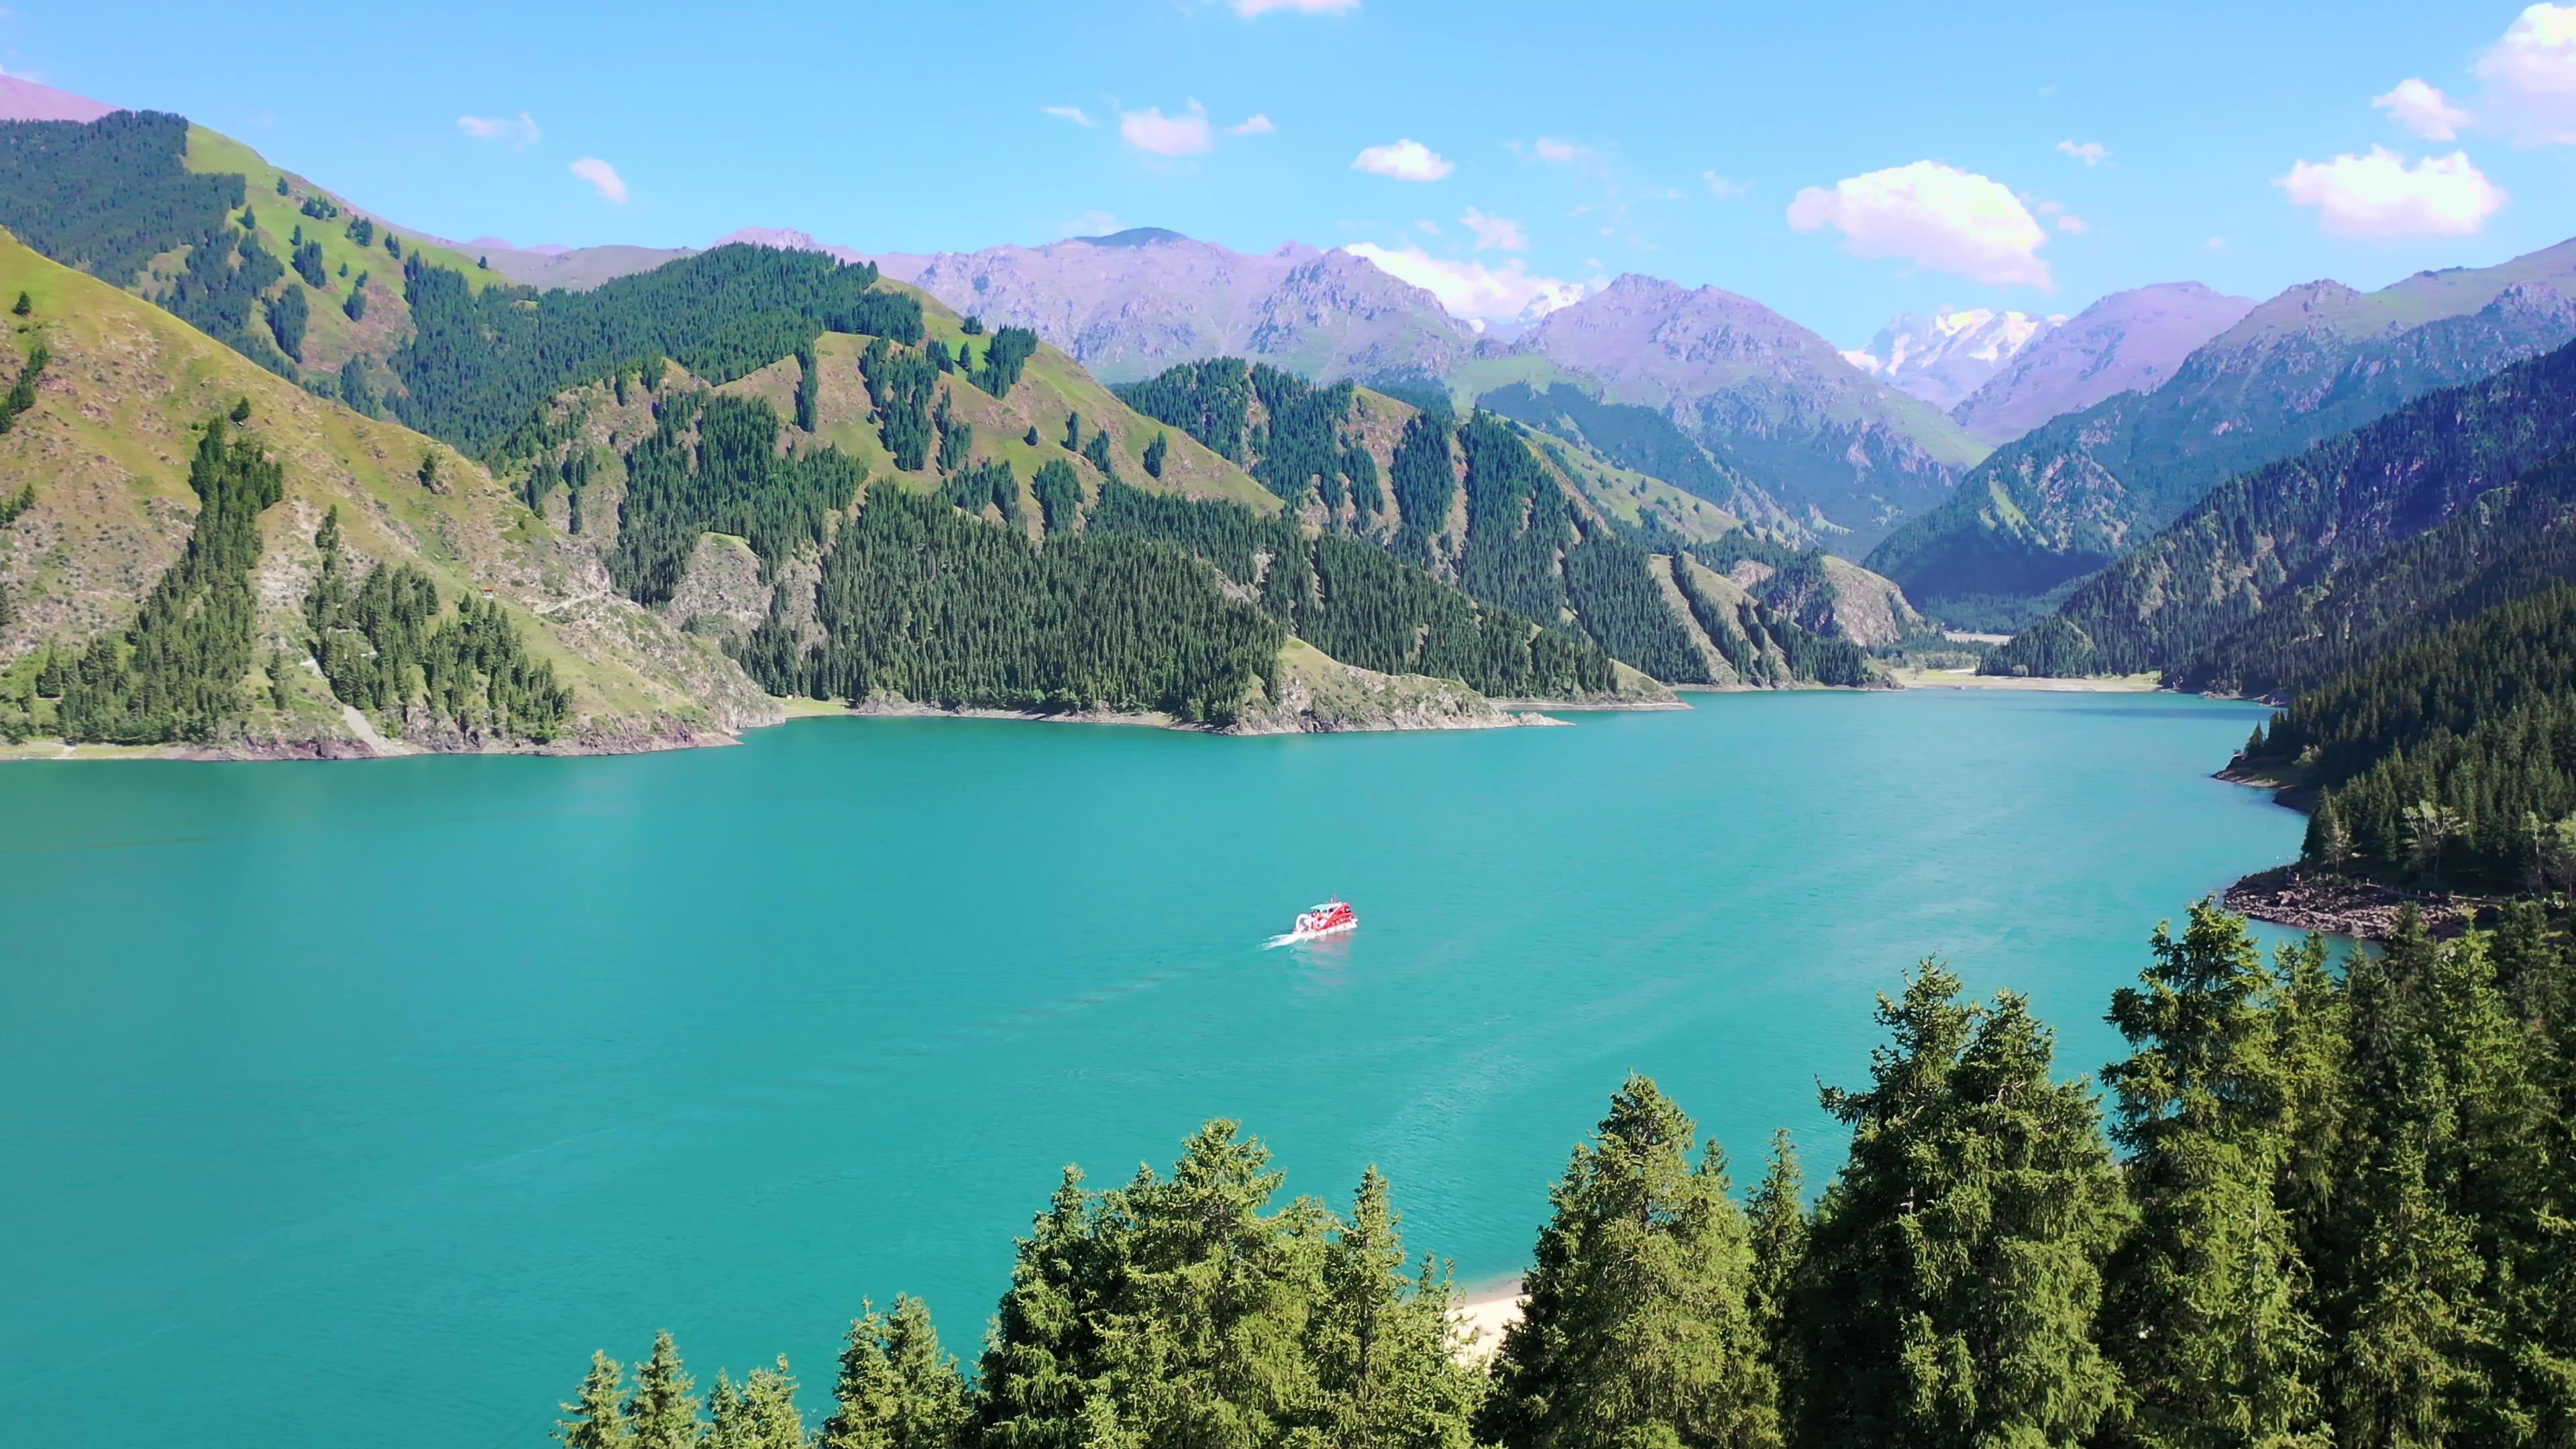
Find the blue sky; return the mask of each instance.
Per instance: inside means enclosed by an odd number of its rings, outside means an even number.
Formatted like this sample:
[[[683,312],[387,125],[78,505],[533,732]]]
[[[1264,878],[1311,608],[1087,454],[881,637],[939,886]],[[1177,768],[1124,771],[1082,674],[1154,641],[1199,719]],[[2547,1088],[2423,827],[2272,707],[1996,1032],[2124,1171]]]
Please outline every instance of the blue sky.
[[[2320,276],[2372,288],[2421,268],[2492,262],[2576,235],[2576,7],[2472,3],[2045,5],[1422,4],[1415,0],[1093,0],[1080,4],[486,4],[354,8],[277,0],[246,8],[17,0],[0,23],[0,67],[102,100],[184,112],[406,224],[458,238],[496,233],[519,242],[701,244],[740,225],[789,226],[865,250],[955,250],[1150,223],[1237,247],[1366,245],[1471,310],[1498,311],[1628,270],[1739,290],[1850,346],[1896,312],[1972,305],[2072,312],[2108,290],[2187,277],[2256,297]]]

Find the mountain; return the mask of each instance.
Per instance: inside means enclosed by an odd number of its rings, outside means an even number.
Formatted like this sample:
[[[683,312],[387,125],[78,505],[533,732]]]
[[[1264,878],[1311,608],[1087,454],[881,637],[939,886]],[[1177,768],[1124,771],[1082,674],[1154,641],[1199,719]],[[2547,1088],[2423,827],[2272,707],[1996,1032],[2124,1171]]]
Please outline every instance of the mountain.
[[[1716,545],[1729,558],[1747,535],[1741,521],[1689,492],[1608,462],[1578,441],[1531,429],[1481,409],[1462,425],[1346,381],[1325,387],[1266,364],[1219,359],[1179,366],[1118,391],[1133,406],[1244,464],[1291,509],[1328,534],[1373,546],[1454,584],[1480,602],[1550,623],[1667,683],[1733,688],[1876,681],[1858,639],[1831,634],[1832,605],[1821,606],[1827,624],[1813,631],[1690,555],[1700,545]],[[1741,545],[1787,560],[1791,551],[1765,540]],[[1856,620],[1873,617],[1864,604],[1850,611]]]
[[[2425,395],[2374,422],[2232,480],[2189,507],[2181,517],[2088,581],[2055,611],[1989,656],[1987,672],[2044,675],[2189,671],[2191,658],[2294,595],[2310,610],[2337,587],[2338,576],[2391,546],[2441,527],[2486,494],[2576,443],[2576,345],[2568,345],[2472,384]],[[2440,597],[2439,571],[2408,586],[2417,600]]]
[[[85,122],[94,121],[114,111],[114,107],[16,76],[0,74],[0,121],[52,121]]]
[[[1717,460],[1831,535],[1835,551],[1856,557],[1906,518],[1938,502],[1985,451],[1937,409],[1859,371],[1825,340],[1754,301],[1711,287],[1694,288],[1631,274],[1542,319],[1509,346],[1509,361],[1543,360],[1596,383],[1604,401],[1656,409]],[[1516,378],[1489,362],[1493,384],[1554,379]]]
[[[778,709],[715,648],[614,595],[599,561],[531,522],[513,494],[480,465],[395,423],[364,417],[266,372],[164,311],[0,236],[0,293],[29,296],[30,312],[13,325],[0,366],[16,380],[40,347],[49,359],[33,379],[32,404],[0,436],[0,560],[0,733],[25,733],[31,712],[62,707],[33,700],[39,665],[83,657],[135,622],[147,596],[189,600],[194,590],[169,591],[206,511],[189,484],[206,429],[241,435],[278,468],[278,495],[236,541],[240,582],[215,581],[187,623],[159,632],[153,657],[187,666],[231,653],[241,671],[210,680],[185,742],[204,752],[255,755],[368,754],[422,747],[632,749],[707,741],[778,717]],[[322,521],[335,509],[355,571],[378,562],[418,579],[451,625],[470,603],[498,614],[479,624],[490,668],[444,677],[453,690],[364,709],[341,702],[306,648]],[[520,707],[507,726],[508,680],[538,677],[566,693],[562,715]],[[139,702],[108,713],[116,739],[150,726],[152,710]],[[156,678],[138,654],[129,666],[167,696],[189,698],[165,668]],[[211,607],[230,587],[246,609],[237,614]]]
[[[2474,380],[2576,337],[2576,241],[2489,268],[2422,273],[2369,295],[2329,282],[2304,284],[2269,300],[2197,351],[2152,393],[2124,393],[2055,420],[2001,449],[1970,473],[1946,502],[1892,534],[1866,561],[1923,605],[1955,623],[1970,621],[1953,602],[1980,599],[2007,624],[2014,609],[2108,563],[2226,479],[2361,424],[2429,391]]]
[[[670,262],[698,254],[694,248],[665,249],[623,245],[538,250],[470,243],[449,243],[428,235],[396,229],[402,235],[473,256],[511,281],[541,289],[590,290],[618,278],[648,272]]]
[[[727,638],[751,675],[771,690],[870,705],[1143,712],[1238,729],[1356,728],[1405,722],[1506,723],[1485,696],[1662,703],[1670,694],[1576,633],[1485,603],[1375,547],[1313,528],[1226,456],[1132,410],[1061,353],[1021,330],[976,331],[934,299],[882,283],[916,305],[903,338],[825,332],[803,350],[716,387],[617,378],[566,392],[503,450],[525,460],[524,497],[544,518],[600,548],[621,591]]]
[[[1922,317],[1906,313],[1894,319],[1863,348],[1842,354],[1857,368],[1948,413],[1957,407],[2064,318],[2038,318],[2022,312],[1973,309]]]
[[[2055,417],[2087,408],[2120,392],[2151,391],[2169,378],[2191,353],[2243,319],[2256,305],[2249,299],[2227,296],[2195,281],[2157,285],[2110,294],[2069,319],[2060,319],[1999,365],[1973,393],[1950,408],[1952,419],[1981,441],[1998,445],[2019,437]]]
[[[2195,651],[2166,673],[2173,687],[2196,692],[2294,699],[2342,672],[2370,663],[2442,627],[2500,603],[2531,596],[2576,577],[2576,451],[2563,452],[2460,507],[2442,525],[2328,569],[2310,568],[2311,583],[2275,593],[2248,619]]]
[[[991,324],[1029,327],[1107,382],[1141,380],[1175,363],[1233,354],[1263,361],[1315,378],[1437,377],[1474,345],[1474,333],[1447,314],[1429,292],[1400,281],[1358,256],[1291,243],[1267,254],[1247,254],[1157,228],[1139,228],[1106,236],[1071,239],[1039,247],[1003,246],[974,252],[870,257],[889,274]]]

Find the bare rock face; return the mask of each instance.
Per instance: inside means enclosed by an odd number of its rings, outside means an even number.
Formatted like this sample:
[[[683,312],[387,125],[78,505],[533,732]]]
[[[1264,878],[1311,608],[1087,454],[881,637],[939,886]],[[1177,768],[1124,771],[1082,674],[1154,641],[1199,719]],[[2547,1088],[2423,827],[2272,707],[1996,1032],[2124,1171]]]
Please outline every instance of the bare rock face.
[[[679,584],[661,610],[668,620],[691,633],[738,640],[748,637],[768,616],[772,589],[762,578],[760,561],[743,538],[712,533],[701,536]]]

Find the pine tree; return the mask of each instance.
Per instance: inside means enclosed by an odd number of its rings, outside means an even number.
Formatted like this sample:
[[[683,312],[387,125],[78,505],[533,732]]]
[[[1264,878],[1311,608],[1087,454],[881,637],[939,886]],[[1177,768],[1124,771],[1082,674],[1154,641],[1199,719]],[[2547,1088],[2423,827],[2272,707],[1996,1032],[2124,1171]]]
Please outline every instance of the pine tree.
[[[1082,444],[1082,420],[1079,411],[1069,413],[1066,421],[1064,447],[1069,452],[1079,452]]]
[[[1747,1204],[1751,1265],[1746,1304],[1761,1334],[1784,1395],[1799,1379],[1785,1360],[1791,1291],[1803,1267],[1809,1226],[1804,1200],[1804,1172],[1791,1135],[1785,1128],[1774,1131],[1766,1174]]]
[[[622,1366],[602,1352],[596,1352],[577,1399],[561,1406],[567,1417],[556,1425],[555,1436],[569,1449],[632,1449],[635,1440],[620,1398],[623,1380]]]
[[[2290,1086],[2274,1038],[2271,1011],[2275,983],[2243,921],[2208,900],[2195,905],[2182,938],[2160,925],[2142,985],[2116,991],[2109,1019],[2130,1043],[2133,1054],[2102,1073],[2118,1098],[2114,1139],[2129,1152],[2127,1184],[2140,1221],[2111,1263],[2105,1297],[2106,1345],[2125,1374],[2131,1409],[2120,1438],[2152,1446],[2283,1445],[2313,1442],[2320,1424],[2313,1369],[2319,1335],[2295,1299],[2302,1276],[2290,1217],[2274,1197],[2290,1150]]]
[[[1095,1231],[1095,1212],[1078,1169],[1068,1167],[1047,1209],[1036,1217],[1030,1235],[1018,1241],[1011,1283],[997,1311],[981,1361],[981,1389],[977,1402],[980,1439],[994,1449],[1074,1449],[1086,1441],[1075,1430],[1104,1386],[1094,1383],[1090,1366],[1100,1350],[1098,1325],[1084,1311],[1098,1291],[1102,1255]],[[845,1358],[844,1381],[851,1375]]]
[[[786,1357],[780,1356],[774,1369],[755,1369],[739,1387],[722,1372],[710,1401],[711,1423],[699,1443],[705,1449],[806,1449],[808,1442],[802,1416],[794,1401],[795,1384]]]
[[[1387,1180],[1372,1166],[1365,1171],[1350,1215],[1323,1258],[1323,1291],[1309,1329],[1308,1344],[1326,1400],[1324,1415],[1329,1442],[1350,1449],[1464,1449],[1470,1442],[1469,1419],[1481,1386],[1479,1376],[1461,1366],[1452,1353],[1449,1280],[1427,1256],[1416,1276],[1408,1276],[1400,1223]]]
[[[1148,475],[1156,479],[1162,478],[1169,445],[1167,433],[1158,432],[1142,456],[1142,464]]]
[[[626,1417],[632,1428],[634,1449],[695,1449],[700,1433],[700,1402],[694,1391],[694,1381],[685,1369],[670,1332],[658,1333],[651,1357],[636,1369],[636,1389],[626,1405]]]
[[[11,310],[14,316],[25,317],[31,315],[33,308],[30,293],[22,290],[17,296]]]
[[[1580,1146],[1552,1195],[1554,1214],[1538,1240],[1522,1318],[1509,1329],[1494,1366],[1494,1391],[1478,1420],[1481,1435],[1513,1449],[1638,1445],[1772,1446],[1780,1443],[1775,1384],[1747,1298],[1752,1273],[1746,1224],[1729,1194],[1724,1156],[1714,1142],[1693,1162],[1694,1125],[1649,1079],[1630,1076],[1591,1140]]]
[[[970,1418],[964,1383],[954,1357],[943,1354],[926,1305],[908,1295],[899,1295],[891,1317],[872,1310],[853,1322],[841,1361],[834,1414],[825,1422],[819,1443],[822,1449],[949,1449],[958,1443]]]
[[[2121,1230],[2120,1183],[2088,1084],[2051,1082],[2052,1039],[2018,996],[2003,992],[1982,1008],[1961,1000],[1959,978],[1928,960],[1911,973],[1901,1001],[1881,1000],[1878,1016],[1895,1040],[1874,1053],[1872,1086],[1865,1091],[1825,1090],[1823,1105],[1854,1130],[1849,1160],[1819,1205],[1793,1313],[1795,1358],[1811,1375],[1796,1393],[1802,1441],[1816,1449],[1946,1449],[1976,1445],[2073,1443],[2089,1435],[2114,1402],[2117,1378],[2092,1341],[2103,1263]]]

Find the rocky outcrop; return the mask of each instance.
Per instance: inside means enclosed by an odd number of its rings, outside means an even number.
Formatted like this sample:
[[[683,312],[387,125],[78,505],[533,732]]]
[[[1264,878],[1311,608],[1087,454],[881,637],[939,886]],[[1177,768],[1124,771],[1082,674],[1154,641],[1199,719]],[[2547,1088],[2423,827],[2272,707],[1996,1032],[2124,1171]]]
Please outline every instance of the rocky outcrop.
[[[660,610],[665,618],[690,633],[738,641],[749,636],[768,616],[772,588],[763,580],[761,563],[745,539],[733,535],[709,533],[700,538],[677,588]]]
[[[1509,712],[1462,683],[1416,675],[1389,675],[1341,664],[1301,641],[1292,639],[1280,656],[1275,698],[1262,691],[1226,732],[1245,735],[1407,730],[1486,729],[1548,722],[1542,718]]]

